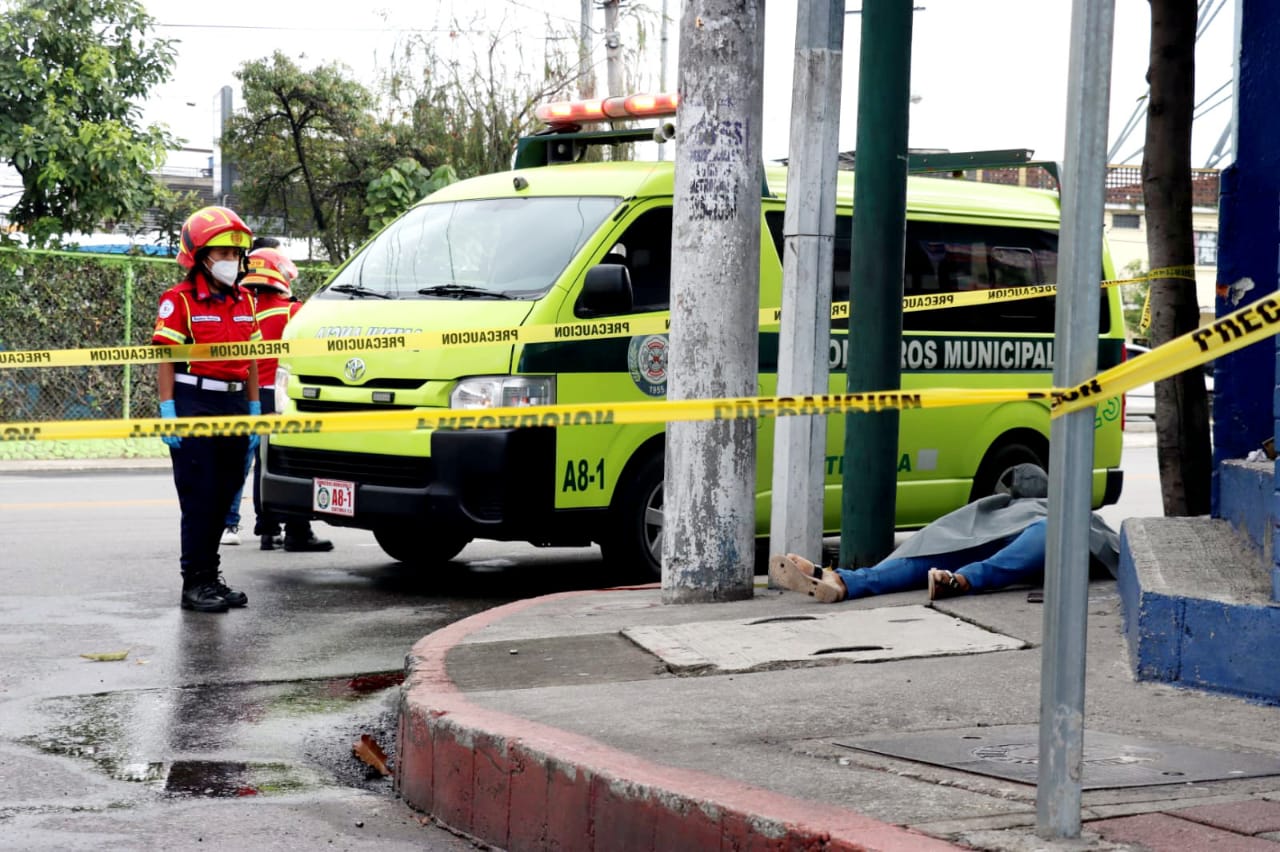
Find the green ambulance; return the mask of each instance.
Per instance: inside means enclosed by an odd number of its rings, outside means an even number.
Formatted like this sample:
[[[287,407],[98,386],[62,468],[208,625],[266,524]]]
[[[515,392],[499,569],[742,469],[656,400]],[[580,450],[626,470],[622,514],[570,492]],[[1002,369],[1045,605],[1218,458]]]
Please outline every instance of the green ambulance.
[[[586,161],[590,147],[662,134],[663,130],[582,130],[600,116],[659,117],[674,114],[674,99],[657,96],[553,105],[540,111],[549,131],[522,140],[513,171],[467,179],[435,192],[374,237],[313,296],[286,328],[289,338],[345,338],[437,331],[473,345],[413,351],[362,349],[357,339],[336,354],[285,359],[277,383],[277,411],[300,414],[411,409],[468,413],[501,406],[582,405],[664,399],[671,369],[666,334],[649,333],[522,344],[495,330],[535,325],[584,323],[608,327],[669,315],[674,168],[672,162]],[[609,564],[658,575],[662,553],[664,426],[658,423],[273,435],[264,443],[263,496],[270,510],[370,530],[390,558],[424,566],[450,560],[475,538],[524,541],[541,546],[600,546]],[[947,295],[1057,281],[1059,202],[1055,192],[961,180],[911,176],[908,181],[904,295],[943,304]],[[1049,463],[1049,411],[1040,401],[902,411],[897,456],[896,525],[914,529],[992,490],[1003,471],[1022,462]],[[902,388],[1049,388],[1054,354],[1054,299],[1048,296],[903,313]],[[760,306],[781,305],[785,169],[766,169],[760,226]],[[1119,499],[1123,401],[1112,397],[1097,406],[1092,496],[1094,507]],[[852,173],[840,172],[832,300],[847,301],[850,283]],[[839,532],[844,417],[831,415],[828,424],[824,524],[829,535]],[[1098,369],[1115,365],[1123,357],[1124,331],[1118,287],[1102,290]],[[759,422],[756,516],[759,539],[768,536],[774,421]],[[829,355],[831,393],[843,393],[847,359],[856,353],[857,317],[832,320]],[[759,394],[775,393],[780,326],[763,322],[759,337]],[[1103,275],[1112,276],[1105,251]]]

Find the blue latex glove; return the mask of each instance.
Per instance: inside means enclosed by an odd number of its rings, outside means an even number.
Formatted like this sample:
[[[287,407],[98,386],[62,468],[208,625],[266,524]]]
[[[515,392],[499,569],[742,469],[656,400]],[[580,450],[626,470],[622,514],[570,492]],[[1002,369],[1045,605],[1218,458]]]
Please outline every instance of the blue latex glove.
[[[260,436],[256,433],[249,436],[248,452],[250,456],[256,453],[260,442]],[[248,412],[250,416],[261,416],[261,404],[260,400],[250,400],[248,403]]]
[[[161,418],[166,419],[174,419],[177,417],[175,401],[171,400],[164,400],[159,403],[159,410]],[[170,448],[178,448],[181,444],[182,438],[176,435],[167,435],[160,438]]]

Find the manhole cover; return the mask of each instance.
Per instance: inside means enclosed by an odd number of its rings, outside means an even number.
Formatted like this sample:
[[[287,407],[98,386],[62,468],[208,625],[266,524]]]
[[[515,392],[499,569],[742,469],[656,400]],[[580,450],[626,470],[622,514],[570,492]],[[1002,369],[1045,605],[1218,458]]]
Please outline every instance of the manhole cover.
[[[826,664],[833,660],[864,662],[1021,649],[1028,646],[1021,640],[995,633],[924,606],[900,606],[800,616],[700,622],[678,625],[633,627],[623,630],[624,636],[660,658],[673,670],[747,671],[787,665]]]
[[[1084,749],[1082,789],[1087,790],[1200,782],[1280,775],[1280,759],[1273,756],[1196,747],[1087,730],[1084,734]],[[952,730],[939,733],[917,733],[874,740],[840,741],[835,745],[1035,785],[1038,778],[1039,726],[1025,725]]]

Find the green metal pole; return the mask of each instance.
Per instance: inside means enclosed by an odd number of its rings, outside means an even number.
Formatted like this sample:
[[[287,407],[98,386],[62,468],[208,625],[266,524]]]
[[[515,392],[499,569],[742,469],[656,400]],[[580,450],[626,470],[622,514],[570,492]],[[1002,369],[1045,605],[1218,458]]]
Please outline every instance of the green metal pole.
[[[125,266],[124,291],[124,346],[131,345],[131,331],[133,290],[135,279],[133,265],[129,264]],[[131,411],[131,364],[124,364],[123,371],[122,418],[129,419]]]
[[[865,0],[862,6],[855,175],[850,335],[846,385],[849,392],[893,390],[899,389],[905,235],[908,113],[913,0]],[[893,550],[899,417],[897,411],[847,414],[844,450],[840,565],[859,568],[875,564]]]

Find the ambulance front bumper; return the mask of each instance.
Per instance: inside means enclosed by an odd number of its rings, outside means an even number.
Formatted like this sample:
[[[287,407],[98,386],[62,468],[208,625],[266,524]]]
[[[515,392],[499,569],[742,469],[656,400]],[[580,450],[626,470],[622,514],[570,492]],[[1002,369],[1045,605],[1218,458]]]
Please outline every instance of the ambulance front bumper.
[[[443,526],[468,536],[504,539],[531,538],[549,522],[554,508],[555,430],[550,428],[525,428],[521,429],[437,431],[431,437],[431,457],[414,457],[279,446],[267,442],[261,494],[266,510],[287,516],[317,518],[333,525],[373,529],[425,523],[434,529]],[[353,484],[353,507],[350,515],[316,511],[314,502],[317,479]]]

